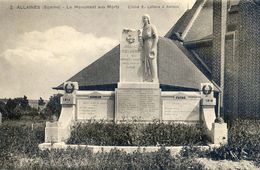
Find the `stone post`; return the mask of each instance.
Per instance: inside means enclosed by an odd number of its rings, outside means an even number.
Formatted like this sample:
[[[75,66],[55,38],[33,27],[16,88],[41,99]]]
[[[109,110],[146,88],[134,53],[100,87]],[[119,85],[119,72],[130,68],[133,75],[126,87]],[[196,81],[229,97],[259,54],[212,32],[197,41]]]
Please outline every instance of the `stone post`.
[[[203,120],[204,129],[206,134],[213,144],[218,144],[216,145],[222,144],[226,144],[227,142],[227,135],[228,131],[227,128],[227,124],[221,119],[223,118],[216,118],[215,108],[216,102],[216,100],[213,95],[214,88],[213,84],[209,83],[202,83],[201,86],[201,94],[202,100],[201,98],[202,116],[202,122]]]
[[[61,102],[62,108],[60,116],[58,121],[52,122],[46,122],[45,135],[45,143],[54,143],[65,142],[70,136],[70,126],[72,121],[75,120],[76,114],[76,93],[79,88],[77,82],[65,82],[64,85],[64,94],[61,98]]]

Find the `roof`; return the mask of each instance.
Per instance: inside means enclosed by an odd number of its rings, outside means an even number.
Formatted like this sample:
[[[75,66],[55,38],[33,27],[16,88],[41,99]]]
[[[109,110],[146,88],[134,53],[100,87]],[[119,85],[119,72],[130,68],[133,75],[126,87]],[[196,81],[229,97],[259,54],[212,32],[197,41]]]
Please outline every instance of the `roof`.
[[[184,14],[176,23],[166,35],[166,37],[168,37],[172,39],[174,39],[174,34],[177,33],[184,34],[182,33],[186,32],[184,38],[183,38],[185,42],[198,40],[208,36],[212,34],[213,28],[213,19],[212,21],[213,15],[213,7],[212,0],[197,0],[193,7],[191,9],[184,13]]]
[[[159,42],[158,59],[159,76],[159,80],[160,84],[175,86],[196,89],[200,89],[201,83],[209,83],[210,81],[208,77],[198,68],[198,62],[195,60],[193,55],[187,50],[179,42],[173,41],[167,38],[161,38]]]
[[[196,65],[196,60],[193,61],[189,58],[192,58],[192,54],[182,46],[179,42],[173,41],[167,38],[161,38],[160,36],[158,46],[158,67],[159,81],[160,85],[165,87],[168,86],[180,87],[189,89],[193,89],[200,90],[200,83],[209,83],[210,81],[207,77]],[[120,50],[120,46],[118,45],[99,59],[85,68],[67,81],[75,81],[79,83],[80,89],[85,89],[86,86],[92,87],[116,85],[119,81],[119,72]],[[61,85],[55,89],[62,89],[62,85]],[[114,89],[117,86],[113,86]]]
[[[85,68],[75,75],[68,80],[71,81],[75,81],[79,83],[79,86],[88,86],[97,85],[114,84],[118,82],[119,80],[119,72],[120,52],[120,45],[118,45],[115,47],[107,53],[97,60]]]
[[[194,14],[195,14],[196,10],[201,4],[203,0],[197,0],[191,9],[187,10],[182,16],[175,24],[167,33],[167,34],[164,36],[172,39],[174,37],[172,37],[174,33],[178,32],[179,33],[183,33],[183,32],[188,25]]]

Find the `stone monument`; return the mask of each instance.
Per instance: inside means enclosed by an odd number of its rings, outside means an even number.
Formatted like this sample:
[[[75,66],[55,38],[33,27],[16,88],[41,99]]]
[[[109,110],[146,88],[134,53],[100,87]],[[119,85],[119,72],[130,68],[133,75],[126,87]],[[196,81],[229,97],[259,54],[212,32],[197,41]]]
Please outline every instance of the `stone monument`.
[[[116,106],[115,121],[129,120],[150,121],[157,119],[160,119],[160,101],[161,91],[159,87],[157,65],[157,51],[158,35],[155,27],[150,23],[150,19],[148,15],[144,15],[142,18],[143,24],[143,30],[125,29],[123,30],[120,45],[120,81],[118,84],[118,89],[116,89]]]
[[[79,90],[78,82],[74,82],[68,81],[63,84],[64,94],[61,100],[62,110],[58,121],[50,122],[46,122],[45,135],[45,143],[40,147],[48,146],[53,143],[60,143],[65,142],[70,136],[72,122],[81,122],[92,120],[100,120],[108,122],[124,123],[133,121],[138,123],[158,121],[163,122],[169,122],[193,124],[202,124],[209,139],[215,144],[223,144],[227,143],[227,124],[217,118],[215,112],[216,100],[214,97],[214,87],[212,83],[207,83],[199,82],[201,86],[200,90],[188,91],[161,91],[159,81],[157,57],[159,56],[163,57],[162,53],[157,53],[159,47],[158,42],[158,34],[155,26],[151,24],[149,15],[142,16],[143,29],[123,29],[120,44],[120,52],[119,81],[115,90],[108,91],[86,90]]]

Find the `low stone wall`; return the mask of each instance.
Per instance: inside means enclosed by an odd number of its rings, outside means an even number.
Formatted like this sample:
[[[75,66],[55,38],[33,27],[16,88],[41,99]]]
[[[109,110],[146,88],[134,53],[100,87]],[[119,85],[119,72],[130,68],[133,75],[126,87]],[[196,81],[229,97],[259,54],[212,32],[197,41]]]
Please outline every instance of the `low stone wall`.
[[[137,152],[144,153],[155,152],[161,149],[162,147],[160,146],[106,146],[86,145],[68,145],[63,142],[59,143],[44,143],[39,145],[39,147],[41,150],[52,149],[65,149],[65,150],[69,148],[75,149],[86,148],[90,150],[93,154],[98,153],[104,152],[108,153],[112,150],[116,149],[127,153],[132,153]],[[171,155],[174,156],[178,155],[184,147],[188,147],[186,146],[168,146],[164,147],[167,150],[169,150]],[[207,150],[211,148],[218,147],[220,147],[220,145],[217,145],[211,144],[207,146],[194,146],[202,150]]]

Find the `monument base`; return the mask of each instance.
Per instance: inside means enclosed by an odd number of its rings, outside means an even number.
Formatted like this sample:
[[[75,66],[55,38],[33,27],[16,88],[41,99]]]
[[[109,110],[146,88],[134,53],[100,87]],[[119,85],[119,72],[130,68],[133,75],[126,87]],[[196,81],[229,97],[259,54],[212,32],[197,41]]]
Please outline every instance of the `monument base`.
[[[212,126],[212,142],[214,143],[221,144],[223,145],[228,143],[228,131],[227,124],[225,123],[213,123]]]
[[[161,102],[161,90],[158,83],[141,82],[141,83],[130,82],[128,83],[119,83],[118,85],[118,89],[116,89],[116,108],[115,121],[126,121],[151,122],[154,120],[161,120],[161,113],[160,115],[161,109],[160,110]]]

